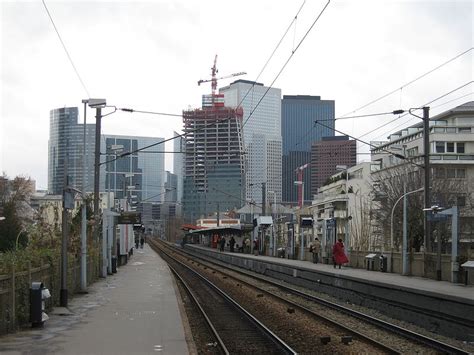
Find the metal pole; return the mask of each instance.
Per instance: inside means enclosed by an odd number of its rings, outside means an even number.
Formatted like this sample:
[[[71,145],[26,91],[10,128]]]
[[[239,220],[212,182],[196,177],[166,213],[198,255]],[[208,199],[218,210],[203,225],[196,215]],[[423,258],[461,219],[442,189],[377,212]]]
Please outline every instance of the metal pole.
[[[274,205],[272,210],[273,216],[273,223],[272,228],[273,226],[273,256],[276,256],[276,249],[277,251],[276,242],[275,219],[277,218],[276,213],[276,193],[274,190]]]
[[[95,142],[95,153],[94,176],[94,233],[95,241],[100,241],[101,237],[99,231],[100,216],[99,211],[99,201],[100,185],[99,187],[100,179],[100,146],[101,124],[101,108],[97,106],[96,111],[96,119]],[[100,258],[100,265],[103,265],[105,259],[105,255],[102,247],[102,252]],[[100,276],[102,277],[106,277],[106,273],[103,267],[100,268],[101,271]],[[103,239],[102,242],[106,242]]]
[[[86,178],[86,170],[87,166],[86,161],[86,115],[88,99],[85,100],[81,100],[84,104],[84,118],[83,141],[83,150],[82,183],[82,205],[81,212],[82,216],[81,225],[81,286],[81,292],[85,292],[87,288],[87,221],[86,190],[85,192],[86,186],[85,180]]]
[[[62,232],[61,255],[61,277],[60,300],[60,307],[67,307],[68,300],[67,279],[67,253],[68,231],[68,212],[66,206],[66,197],[68,185],[68,156],[66,151],[66,157],[64,163],[63,189],[62,210]]]
[[[423,107],[423,135],[424,157],[424,201],[425,209],[427,209],[431,207],[430,194],[430,155],[429,128],[429,107]],[[425,251],[430,251],[431,249],[430,222],[429,224],[428,217],[429,211],[425,210],[424,215],[424,243]]]
[[[253,200],[250,201],[251,215],[252,232],[251,235],[250,252],[252,255],[253,253],[254,235],[254,228],[255,230],[254,221],[254,215],[253,204],[254,206]]]
[[[345,242],[346,249],[345,251],[347,255],[349,252],[349,195],[348,191],[349,187],[348,188],[349,173],[347,168],[346,173],[346,215]]]
[[[402,253],[402,275],[408,275],[408,262],[407,251],[408,247],[407,234],[407,200],[406,185],[406,181],[404,181],[404,186],[403,184],[404,189],[403,208],[403,232]]]
[[[264,182],[262,182],[262,216],[265,216],[266,214],[266,183]]]

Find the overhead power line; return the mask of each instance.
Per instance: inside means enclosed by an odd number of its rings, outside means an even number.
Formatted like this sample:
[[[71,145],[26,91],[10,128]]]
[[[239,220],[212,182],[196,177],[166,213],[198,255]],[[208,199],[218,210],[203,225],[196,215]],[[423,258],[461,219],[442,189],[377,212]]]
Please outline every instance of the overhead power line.
[[[62,45],[63,48],[69,60],[69,61],[73,68],[80,82],[88,97],[90,97],[89,91],[88,90],[84,83],[69,53],[63,40],[62,39],[60,34],[49,11],[46,4],[44,0],[42,0],[42,2],[50,20]]]
[[[301,45],[308,35],[329,4],[331,0],[328,1],[317,17],[312,24],[298,44],[296,48],[292,52],[292,53],[278,73],[277,75],[260,100],[245,122],[249,120],[255,110],[261,102],[272,86],[281,74],[295,53]],[[152,144],[136,150],[124,153],[102,164],[108,163],[116,160],[124,156],[130,155],[135,153],[173,140],[184,137],[184,133],[183,133],[156,143]],[[193,130],[188,131],[187,133],[196,132],[201,131],[210,127],[214,126],[217,122],[213,122],[202,126]],[[230,120],[230,118],[226,119],[218,121],[223,122]],[[301,11],[301,6],[298,12]]]
[[[442,98],[455,92],[473,83],[474,81],[472,81],[472,80],[468,82],[436,98],[420,106],[426,106],[441,99]],[[359,136],[359,138],[365,137],[369,134],[374,132],[392,123],[408,115],[408,113],[406,113],[402,115],[373,129]]]
[[[471,47],[463,52],[448,60],[439,65],[425,73],[412,80],[393,90],[373,100],[368,103],[357,108],[343,115],[343,117],[349,114],[354,113],[375,103],[389,96],[410,85],[430,74],[438,70],[444,66],[459,58],[468,53],[474,49],[474,47]]]
[[[264,94],[257,103],[257,104],[253,109],[243,124],[242,129],[252,116],[255,111],[263,100],[266,95],[273,86],[276,81],[299,48],[311,31],[330,3],[331,0],[328,1],[306,32],[288,58],[285,62],[282,67],[266,90]]]

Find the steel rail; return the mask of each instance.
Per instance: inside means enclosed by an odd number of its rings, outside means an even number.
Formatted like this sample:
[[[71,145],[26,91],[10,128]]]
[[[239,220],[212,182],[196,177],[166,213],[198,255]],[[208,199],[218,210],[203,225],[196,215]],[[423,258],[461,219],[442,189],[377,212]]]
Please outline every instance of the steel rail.
[[[229,265],[220,261],[216,262],[216,259],[214,259],[186,251],[182,250],[182,252],[196,257],[206,261],[226,268],[233,271],[253,278],[284,290],[293,294],[295,294],[322,305],[377,326],[406,338],[420,343],[436,350],[451,354],[469,355],[470,352],[410,330],[404,328],[388,322],[338,304],[301,291],[280,283],[266,279],[257,274],[252,273]],[[173,248],[173,250],[180,251],[176,248]]]
[[[162,249],[161,252],[178,264],[194,274],[219,294],[220,294],[227,303],[233,306],[236,310],[242,314],[262,332],[267,338],[269,340],[278,347],[280,351],[285,354],[296,354],[298,353],[294,350],[260,321],[226,293],[213,283],[205,277],[185,264],[173,257],[164,251]]]

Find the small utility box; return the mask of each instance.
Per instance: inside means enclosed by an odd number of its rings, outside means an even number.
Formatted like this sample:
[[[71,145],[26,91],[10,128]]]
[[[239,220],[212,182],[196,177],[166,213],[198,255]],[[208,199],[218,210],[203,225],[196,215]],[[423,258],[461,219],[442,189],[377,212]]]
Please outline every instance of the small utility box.
[[[372,253],[365,256],[366,263],[366,267],[368,271],[369,270],[374,271],[374,265],[375,259],[377,255],[378,254]]]
[[[469,275],[472,270],[474,270],[474,261],[468,261],[464,263],[461,266],[465,272],[465,285],[468,285],[469,281]]]

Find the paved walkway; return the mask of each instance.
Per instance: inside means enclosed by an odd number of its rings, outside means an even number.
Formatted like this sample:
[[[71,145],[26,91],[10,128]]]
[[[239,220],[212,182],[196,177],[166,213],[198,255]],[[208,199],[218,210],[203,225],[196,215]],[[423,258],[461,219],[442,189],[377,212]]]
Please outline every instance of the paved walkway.
[[[305,268],[336,275],[340,275],[346,277],[351,277],[360,280],[365,280],[371,283],[376,283],[388,285],[394,287],[409,289],[414,292],[425,293],[431,293],[451,299],[458,298],[463,302],[474,304],[474,286],[470,285],[456,284],[445,281],[438,281],[426,278],[410,276],[404,276],[393,273],[386,273],[378,271],[371,271],[364,269],[358,269],[347,267],[339,268],[334,269],[333,265],[323,264],[319,263],[315,264],[309,261],[286,259],[260,255],[256,256],[248,254],[224,252],[226,253],[245,258],[264,260],[268,262],[290,265],[301,268]],[[211,250],[220,254],[218,250],[199,245],[189,244],[189,246]]]
[[[144,248],[136,251],[127,265],[120,267],[117,273],[90,286],[88,294],[75,297],[69,301],[69,315],[59,315],[51,314],[43,329],[28,330],[0,338],[0,354],[157,354],[188,354],[189,352],[182,320],[179,302],[177,298],[173,279],[165,262],[146,244]]]

